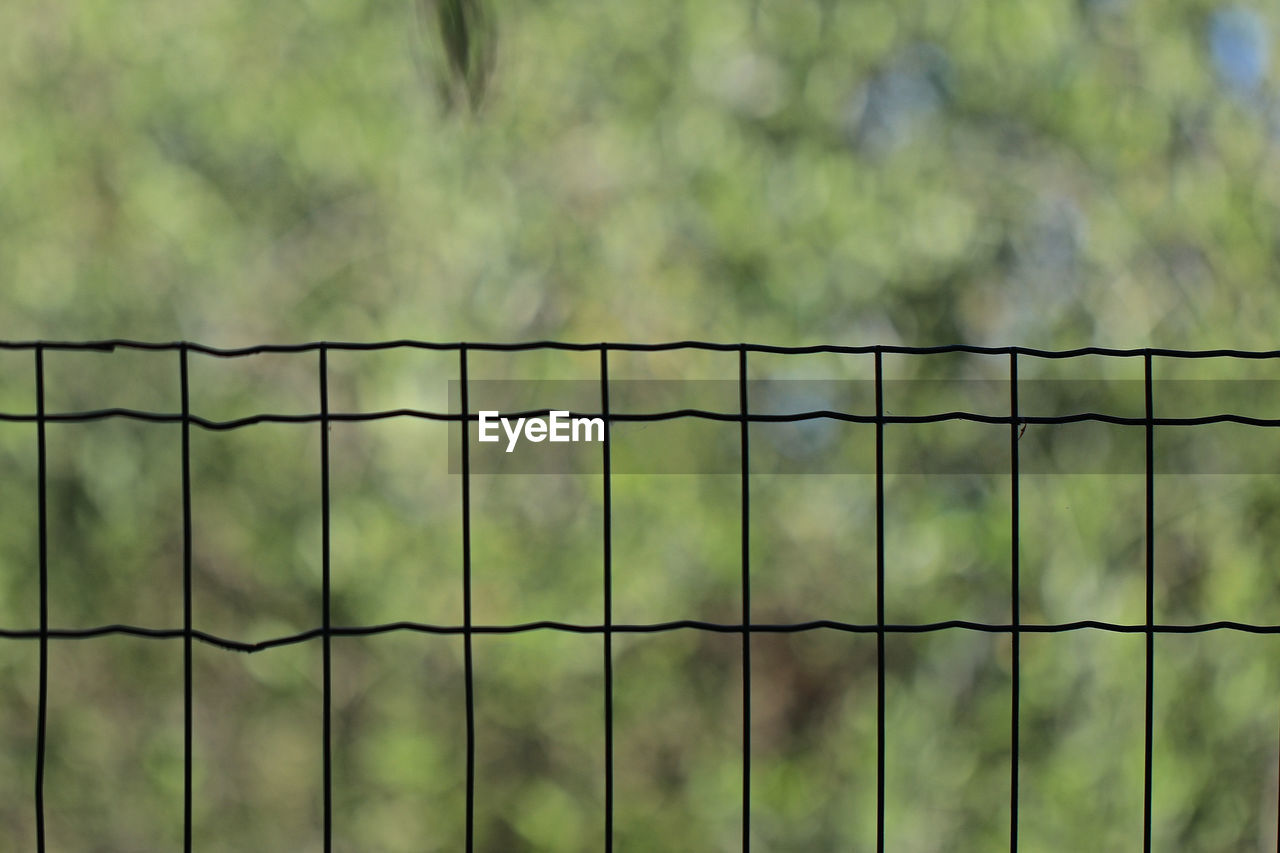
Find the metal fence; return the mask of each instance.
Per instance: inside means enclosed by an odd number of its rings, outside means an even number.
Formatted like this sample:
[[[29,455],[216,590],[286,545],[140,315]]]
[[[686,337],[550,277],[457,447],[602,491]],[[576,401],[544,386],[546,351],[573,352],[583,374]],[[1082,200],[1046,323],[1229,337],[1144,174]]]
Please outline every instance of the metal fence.
[[[323,838],[326,852],[333,844],[331,638],[405,631],[459,636],[463,642],[466,692],[466,850],[474,849],[476,785],[473,636],[537,631],[561,631],[600,636],[604,691],[604,832],[599,848],[614,849],[614,636],[621,634],[694,630],[740,635],[742,669],[741,818],[743,851],[750,849],[752,809],[751,722],[752,636],[828,630],[868,635],[876,639],[876,849],[885,850],[885,730],[892,725],[885,712],[885,636],[957,630],[1007,635],[1011,641],[1009,850],[1019,849],[1019,753],[1025,743],[1021,713],[1020,654],[1023,634],[1092,630],[1142,635],[1146,640],[1143,850],[1152,849],[1153,653],[1159,635],[1221,631],[1280,634],[1280,625],[1222,621],[1170,625],[1157,622],[1154,598],[1155,437],[1157,430],[1225,423],[1280,427],[1280,419],[1221,412],[1187,417],[1157,417],[1153,363],[1162,360],[1212,359],[1267,360],[1280,358],[1280,351],[1263,352],[1085,348],[1067,351],[977,347],[833,346],[787,347],[686,341],[664,344],[530,342],[526,343],[330,342],[223,349],[186,342],[148,343],[118,340],[95,342],[0,342],[0,350],[30,353],[34,364],[34,412],[0,412],[0,421],[35,425],[38,479],[39,591],[38,628],[0,630],[0,637],[39,643],[39,698],[35,792],[37,850],[45,851],[45,761],[49,679],[59,677],[48,663],[49,643],[114,634],[182,641],[184,652],[184,847],[192,848],[192,647],[197,642],[244,654],[319,639],[323,650],[323,728],[315,746],[323,755]],[[463,601],[460,623],[335,624],[331,617],[330,488],[330,426],[336,423],[409,417],[469,425],[478,419],[469,390],[476,378],[468,363],[473,353],[563,349],[598,354],[598,410],[574,414],[604,420],[600,452],[603,522],[599,580],[605,602],[598,622],[590,624],[544,621],[519,624],[477,624],[473,621],[471,491],[474,440],[457,443],[458,485],[461,499],[462,560],[457,572]],[[48,570],[49,522],[46,429],[49,424],[119,418],[181,425],[183,624],[166,630],[119,623],[75,630],[50,623]],[[192,620],[192,540],[191,429],[232,430],[265,423],[315,423],[320,437],[321,613],[314,629],[255,642],[196,630]],[[703,418],[737,425],[740,490],[740,619],[731,623],[693,620],[638,624],[616,623],[613,604],[613,525],[611,431],[615,423]],[[954,619],[920,624],[896,624],[885,619],[885,430],[896,425],[965,421],[1007,427],[1010,482],[1010,622],[996,623]],[[1089,620],[1047,624],[1023,622],[1020,583],[1020,445],[1028,426],[1091,421],[1124,426],[1140,431],[1145,452],[1145,620],[1134,624]],[[753,425],[817,420],[845,421],[874,427],[875,527],[875,589],[875,622],[863,624],[831,620],[763,624],[752,619],[752,453]],[[56,351],[105,351],[126,349],[170,352],[179,380],[181,407],[177,412],[116,409],[49,411],[46,406],[46,355]],[[357,413],[331,410],[329,355],[340,350],[424,349],[456,353],[457,406],[447,411],[404,409]],[[232,358],[269,353],[312,354],[320,410],[301,414],[260,413],[229,420],[213,420],[191,413],[190,355]],[[679,409],[624,414],[610,411],[610,354],[666,350],[704,350],[737,354],[737,410]],[[885,357],[972,354],[1007,360],[1006,412],[998,414],[956,411],[896,415],[885,410]],[[821,353],[863,356],[872,362],[873,411],[855,412],[824,409],[764,414],[752,410],[750,361],[760,354],[804,356]],[[1134,417],[1084,410],[1056,415],[1028,414],[1019,405],[1019,368],[1030,360],[1064,360],[1090,356],[1141,364],[1142,411]],[[521,414],[547,414],[541,407]]]

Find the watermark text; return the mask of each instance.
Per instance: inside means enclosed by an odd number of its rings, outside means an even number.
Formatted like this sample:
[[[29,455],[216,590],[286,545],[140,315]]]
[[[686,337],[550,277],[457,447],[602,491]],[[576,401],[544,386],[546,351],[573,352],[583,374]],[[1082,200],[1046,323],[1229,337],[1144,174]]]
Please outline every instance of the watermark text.
[[[557,442],[602,442],[604,438],[604,422],[602,418],[570,417],[568,410],[552,410],[547,418],[534,417],[513,419],[502,417],[497,410],[487,410],[478,412],[479,442],[499,442],[502,438],[496,433],[499,425],[507,439],[506,453],[512,453],[521,438],[536,443],[544,441]]]

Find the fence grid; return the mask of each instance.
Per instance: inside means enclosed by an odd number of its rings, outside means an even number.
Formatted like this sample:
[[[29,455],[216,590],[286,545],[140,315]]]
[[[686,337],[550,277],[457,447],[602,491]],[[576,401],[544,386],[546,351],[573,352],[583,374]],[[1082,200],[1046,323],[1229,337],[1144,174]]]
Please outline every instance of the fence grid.
[[[1257,634],[1280,634],[1280,625],[1223,620],[1181,624],[1156,623],[1154,600],[1154,427],[1222,423],[1280,427],[1280,420],[1227,413],[1181,418],[1155,417],[1152,359],[1278,359],[1280,351],[1079,348],[1057,351],[1018,347],[938,346],[778,346],[685,341],[666,343],[570,343],[550,341],[511,343],[440,343],[406,340],[363,343],[331,342],[220,348],[182,341],[165,343],[108,340],[84,342],[0,341],[0,350],[30,351],[35,359],[35,414],[0,413],[0,422],[33,423],[37,435],[39,616],[38,629],[0,628],[0,638],[39,641],[39,678],[35,781],[37,851],[45,851],[44,789],[50,640],[83,639],[115,634],[146,638],[183,640],[184,700],[184,851],[192,850],[192,642],[248,653],[321,639],[323,676],[323,836],[325,853],[332,851],[332,638],[406,632],[463,637],[466,717],[466,851],[474,850],[475,775],[475,724],[473,636],[548,630],[601,635],[603,643],[605,764],[605,850],[612,851],[614,840],[614,732],[613,635],[692,630],[740,634],[742,657],[742,850],[750,850],[751,790],[751,635],[829,630],[875,635],[877,668],[876,775],[876,849],[885,851],[885,636],[961,629],[1011,636],[1010,851],[1018,850],[1021,634],[1090,630],[1145,635],[1143,850],[1151,851],[1152,808],[1153,668],[1155,636],[1229,630]],[[333,625],[331,619],[331,565],[330,424],[407,417],[464,423],[478,421],[468,396],[468,352],[529,350],[596,351],[599,355],[600,412],[572,415],[602,418],[603,608],[600,625],[546,620],[514,624],[473,624],[472,614],[471,473],[469,440],[461,440],[462,623],[453,625],[406,621],[367,625]],[[68,629],[49,625],[47,470],[46,426],[51,423],[84,422],[110,418],[180,424],[182,481],[182,628],[160,629],[124,624]],[[316,628],[252,643],[195,629],[192,620],[192,540],[190,427],[230,431],[260,423],[315,423],[320,426],[321,522],[321,625]],[[678,419],[696,418],[739,423],[741,619],[737,624],[688,619],[651,623],[613,622],[613,496],[610,431],[611,423]],[[885,425],[963,421],[1008,425],[1011,468],[1011,621],[1007,623],[951,620],[911,624],[888,623],[885,614]],[[875,424],[875,624],[823,619],[783,624],[751,621],[750,425],[816,419]],[[1091,620],[1038,624],[1022,623],[1020,591],[1019,439],[1028,424],[1065,424],[1085,421],[1142,426],[1145,433],[1145,622],[1138,624]],[[46,410],[45,353],[52,351],[111,351],[117,349],[176,352],[179,367],[181,411],[163,412],[117,408],[51,413]],[[458,352],[459,412],[400,409],[361,413],[333,412],[329,404],[329,352],[341,350],[382,350],[402,348]],[[262,413],[229,420],[206,419],[190,412],[189,353],[232,358],[262,353],[317,353],[319,412],[293,415]],[[618,351],[656,352],[670,349],[737,352],[738,412],[731,413],[689,409],[624,414],[611,412],[609,354]],[[1008,355],[1009,413],[1003,416],[959,411],[907,416],[884,411],[884,354],[925,355],[946,353]],[[780,415],[751,413],[748,395],[748,358],[750,353],[872,355],[874,360],[875,415],[821,409]],[[1021,358],[1068,359],[1092,355],[1143,362],[1144,416],[1131,418],[1087,411],[1058,416],[1031,416],[1019,412],[1018,369]],[[547,415],[550,409],[505,414],[509,417]]]

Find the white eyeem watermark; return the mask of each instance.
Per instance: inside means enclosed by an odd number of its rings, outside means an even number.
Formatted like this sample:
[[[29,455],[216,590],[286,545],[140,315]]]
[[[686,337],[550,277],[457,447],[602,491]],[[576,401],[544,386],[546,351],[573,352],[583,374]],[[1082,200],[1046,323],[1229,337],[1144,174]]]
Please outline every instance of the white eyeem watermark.
[[[551,410],[547,418],[534,417],[511,419],[502,416],[495,409],[478,412],[479,442],[498,442],[502,438],[495,432],[500,425],[507,438],[506,452],[511,454],[521,437],[531,442],[538,443],[546,440],[552,442],[602,442],[604,438],[604,423],[602,418],[571,418],[569,412],[564,410]]]

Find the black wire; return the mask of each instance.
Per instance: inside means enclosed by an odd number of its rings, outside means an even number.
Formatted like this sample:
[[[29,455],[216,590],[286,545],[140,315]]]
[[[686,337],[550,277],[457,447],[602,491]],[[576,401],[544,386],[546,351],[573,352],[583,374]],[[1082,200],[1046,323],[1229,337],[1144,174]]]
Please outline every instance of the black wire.
[[[862,424],[921,424],[960,421],[997,425],[1015,423],[1011,416],[952,411],[924,415],[860,414],[831,410],[812,410],[785,414],[748,414],[745,419],[751,423],[784,423],[823,419]],[[1027,425],[1095,422],[1131,426],[1198,426],[1222,423],[1268,427],[1280,427],[1280,418],[1264,418],[1228,413],[1191,417],[1126,417],[1094,412],[1081,412],[1055,416],[1021,415],[1016,423]],[[155,423],[180,423],[185,419],[182,412],[164,413],[120,408],[106,408],[77,412],[48,413],[42,419],[47,423],[83,422],[117,417]],[[479,413],[452,413],[405,409],[362,413],[328,413],[328,422],[364,422],[406,417],[448,422],[479,421]],[[323,414],[282,414],[268,413],[221,421],[188,413],[185,420],[209,430],[232,430],[265,423],[320,423]],[[613,422],[653,422],[687,418],[736,423],[743,420],[742,413],[687,409],[641,413],[610,413]],[[36,414],[0,413],[0,422],[33,423],[41,419]],[[502,413],[507,418],[548,416],[551,408]],[[569,412],[568,417],[604,418],[602,412]]]
[[[1189,624],[1114,623],[1095,620],[1039,624],[984,623],[966,620],[950,620],[928,623],[851,623],[826,619],[792,623],[724,623],[696,620],[678,620],[656,623],[581,624],[547,620],[501,625],[450,625],[404,621],[369,625],[330,626],[330,636],[367,636],[400,632],[440,635],[502,635],[547,630],[579,634],[623,634],[656,633],[679,630],[696,630],[720,633],[795,633],[828,629],[853,634],[919,634],[958,630],[997,634],[1027,633],[1052,634],[1091,630],[1121,634],[1181,635],[1228,631],[1260,635],[1280,635],[1280,624],[1257,624],[1226,620]],[[252,653],[296,644],[323,637],[324,627],[252,642],[236,640],[199,630],[161,629],[130,625],[113,624],[86,628],[62,629],[0,629],[0,638],[20,640],[83,640],[115,634],[150,639],[177,639],[189,635],[194,640],[225,650]]]
[[[330,440],[327,349],[322,346],[319,351],[319,396],[321,415],[321,503],[322,571],[322,625],[323,759],[323,812],[324,852],[332,853],[332,737],[331,620],[331,546],[330,526],[331,512],[330,483]]]
[[[742,850],[746,853],[750,848],[751,730],[751,645],[750,550],[750,485],[747,348],[739,349],[739,401],[741,418],[740,433],[741,536],[742,634],[742,696],[743,709],[742,756]]]
[[[1154,667],[1154,431],[1153,383],[1152,378],[1152,357],[1149,351],[1144,356],[1145,413],[1147,422],[1145,430],[1145,532],[1146,548],[1145,605],[1146,615],[1145,648],[1145,708],[1143,853],[1151,853],[1152,812],[1153,724],[1154,697],[1153,693]]]
[[[1019,782],[1020,758],[1020,631],[1021,616],[1020,597],[1020,467],[1019,443],[1021,431],[1018,421],[1018,356],[1014,352],[1010,357],[1010,415],[1013,421],[1010,425],[1011,494],[1011,549],[1011,617],[1012,621],[1011,644],[1011,746],[1010,771],[1010,852],[1015,853],[1018,849]]]
[[[885,853],[885,706],[885,511],[883,373],[882,353],[877,349],[874,358],[876,425],[875,455],[876,459],[876,584],[877,690],[877,791],[876,800],[877,852]]]
[[[605,852],[612,853],[614,830],[614,739],[612,623],[613,611],[612,576],[612,494],[608,349],[602,346],[600,353],[601,402],[604,422],[602,449],[603,495],[603,628],[605,743]]]
[[[45,772],[48,689],[48,585],[47,464],[43,347],[35,346],[35,357],[37,424],[38,512],[39,628],[39,670],[35,792],[37,847],[38,853],[45,853],[44,781]]]
[[[931,346],[879,345],[850,346],[834,345],[782,346],[759,344],[726,343],[692,340],[655,343],[611,342],[580,343],[546,340],[503,343],[495,342],[439,342],[405,339],[370,342],[316,341],[293,344],[268,344],[234,348],[222,348],[187,341],[150,342],[126,339],[106,339],[95,341],[0,341],[0,350],[33,350],[38,347],[49,350],[96,351],[108,352],[117,349],[175,351],[185,346],[192,352],[219,357],[238,357],[272,353],[295,353],[315,351],[323,346],[331,350],[368,351],[404,348],[437,351],[494,351],[505,352],[539,350],[597,351],[606,348],[616,351],[649,352],[674,350],[739,351],[779,354],[869,354],[878,353],[916,355],[959,353],[986,355],[1019,355],[1049,359],[1071,358],[1088,355],[1115,357],[1140,357],[1153,356],[1191,359],[1214,358],[1263,359],[1280,358],[1280,350],[1130,348],[1084,347],[1062,350],[1050,350],[1018,346],[982,346],[958,344]]]
[[[183,589],[184,731],[184,853],[191,853],[193,825],[192,792],[193,732],[193,675],[192,552],[191,474],[188,353],[185,347],[179,352],[180,379],[180,400],[183,416],[181,427],[182,503],[183,537]]]
[[[462,549],[463,553],[463,619],[466,727],[466,852],[472,853],[474,846],[475,733],[474,690],[472,640],[471,530],[470,517],[470,434],[465,425],[460,429],[461,441]],[[460,377],[460,411],[465,416],[469,412],[468,385],[467,348],[464,344],[459,351]]]

